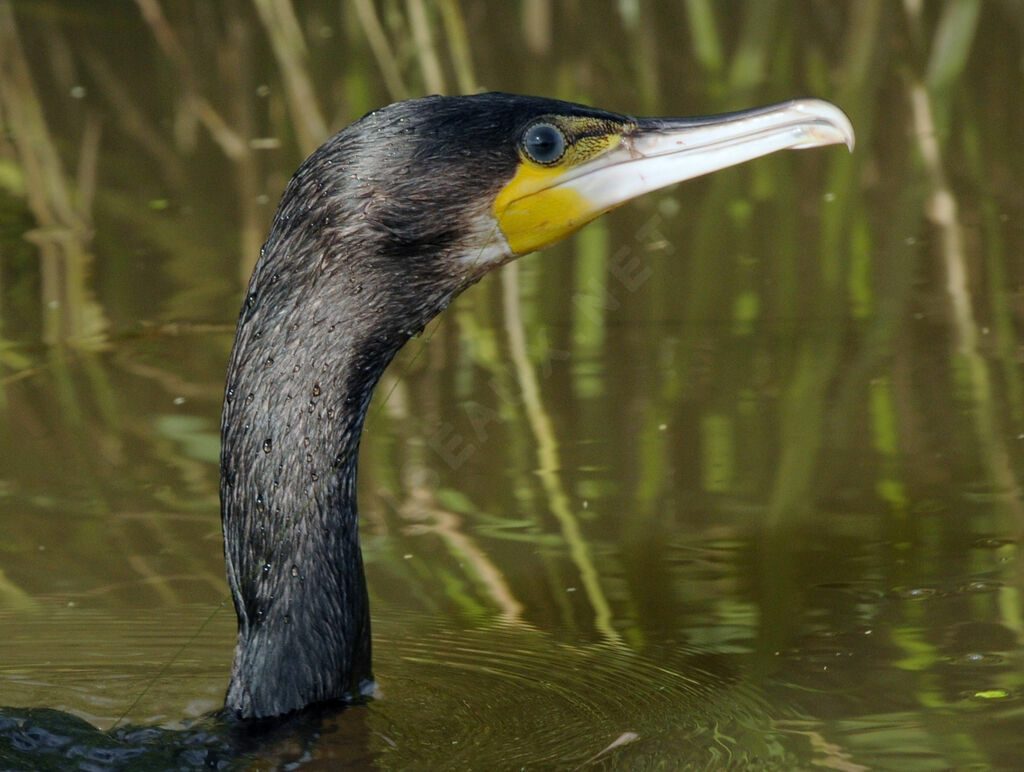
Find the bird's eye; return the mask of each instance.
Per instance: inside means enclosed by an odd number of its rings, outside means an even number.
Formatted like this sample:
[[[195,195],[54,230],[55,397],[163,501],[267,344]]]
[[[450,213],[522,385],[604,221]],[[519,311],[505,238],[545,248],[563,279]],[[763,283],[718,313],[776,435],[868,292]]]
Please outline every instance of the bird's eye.
[[[565,152],[566,141],[562,132],[553,125],[545,123],[537,123],[527,129],[523,137],[523,146],[526,152],[532,160],[540,164],[550,164],[559,160]]]

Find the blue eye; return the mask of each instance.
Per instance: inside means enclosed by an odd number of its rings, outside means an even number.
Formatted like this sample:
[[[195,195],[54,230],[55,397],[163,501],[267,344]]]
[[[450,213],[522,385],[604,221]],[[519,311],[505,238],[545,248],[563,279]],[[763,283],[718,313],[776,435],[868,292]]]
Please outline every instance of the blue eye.
[[[532,160],[540,164],[550,164],[559,160],[565,152],[566,141],[562,132],[553,125],[545,123],[538,123],[529,127],[524,134],[522,143],[525,151]]]

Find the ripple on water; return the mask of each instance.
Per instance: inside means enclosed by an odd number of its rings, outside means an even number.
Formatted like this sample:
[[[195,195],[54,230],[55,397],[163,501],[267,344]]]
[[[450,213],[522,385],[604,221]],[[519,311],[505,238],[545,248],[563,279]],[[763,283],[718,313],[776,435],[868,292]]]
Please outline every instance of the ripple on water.
[[[460,629],[443,620],[405,615],[384,607],[375,621],[375,667],[379,682],[378,696],[366,704],[278,727],[274,738],[264,731],[251,743],[215,717],[183,725],[177,704],[186,695],[209,691],[195,675],[208,676],[216,693],[207,706],[218,705],[230,659],[231,619],[225,618],[212,649],[195,641],[174,666],[172,676],[152,682],[153,665],[141,668],[138,681],[121,677],[103,689],[104,670],[98,666],[82,677],[75,711],[90,718],[88,723],[64,712],[31,708],[0,711],[0,768],[62,768],[67,759],[89,758],[95,768],[115,768],[134,753],[157,769],[165,759],[174,759],[176,768],[232,768],[238,764],[321,768],[322,763],[397,768],[460,769],[577,767],[588,762],[613,768],[662,766],[693,769],[799,768],[803,765],[789,757],[801,743],[775,725],[780,713],[746,683],[732,659],[664,645],[637,653],[622,645],[567,645],[525,626],[493,626],[482,629]],[[167,614],[162,631],[157,623],[136,626],[124,648],[125,656],[154,648],[146,660],[167,655]],[[92,725],[110,726],[109,715],[128,704],[148,684],[156,702],[132,711],[126,725],[105,733]],[[55,707],[52,684],[22,693],[21,705]],[[77,695],[79,688],[63,684],[66,694]],[[176,729],[152,727],[170,721]],[[28,627],[23,632],[26,641],[35,635]]]
[[[575,765],[598,760],[618,767],[658,759],[691,768],[747,767],[786,755],[772,727],[772,710],[738,679],[734,667],[701,659],[682,648],[656,662],[619,645],[568,646],[526,628],[498,627],[481,630],[449,630],[420,621],[413,628],[379,625],[375,633],[380,695],[368,706],[384,763],[400,767],[413,762],[441,768]]]

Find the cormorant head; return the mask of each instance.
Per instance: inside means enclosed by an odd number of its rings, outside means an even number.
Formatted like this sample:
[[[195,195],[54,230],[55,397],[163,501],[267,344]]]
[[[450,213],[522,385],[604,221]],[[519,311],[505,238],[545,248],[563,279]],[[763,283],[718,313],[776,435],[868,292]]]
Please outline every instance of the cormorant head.
[[[284,235],[296,227],[326,239],[323,248],[304,251],[342,255],[345,275],[382,280],[393,289],[409,288],[422,301],[436,294],[441,306],[429,302],[428,316],[438,312],[453,295],[497,265],[560,240],[602,214],[646,192],[783,149],[844,143],[852,148],[854,137],[850,122],[837,107],[817,99],[798,100],[742,112],[691,119],[638,119],[567,102],[499,93],[466,96],[421,98],[393,104],[368,114],[332,138],[301,166],[284,196],[276,225]],[[266,251],[275,251],[272,235]]]

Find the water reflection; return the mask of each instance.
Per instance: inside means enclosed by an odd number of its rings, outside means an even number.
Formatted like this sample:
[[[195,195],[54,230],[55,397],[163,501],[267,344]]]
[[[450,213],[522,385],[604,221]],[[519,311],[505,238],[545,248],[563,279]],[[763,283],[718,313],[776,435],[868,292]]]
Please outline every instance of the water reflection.
[[[362,519],[374,618],[378,699],[246,752],[268,763],[350,761],[392,765],[655,765],[881,768],[1013,768],[1024,753],[1017,729],[1022,683],[1019,473],[1024,422],[1020,335],[1024,206],[1021,191],[1021,10],[1015,3],[749,3],[729,7],[639,1],[586,9],[559,3],[484,4],[456,2],[182,5],[140,1],[131,11],[70,4],[0,3],[0,111],[5,131],[0,147],[0,704],[67,711],[100,727],[180,724],[220,704],[235,633],[222,577],[215,457],[223,374],[240,290],[287,175],[330,128],[396,96],[485,86],[565,97],[642,114],[712,112],[811,92],[842,104],[858,128],[858,153],[773,157],[641,202],[468,292],[394,363],[372,415],[362,454]],[[86,727],[83,746],[105,747]]]

